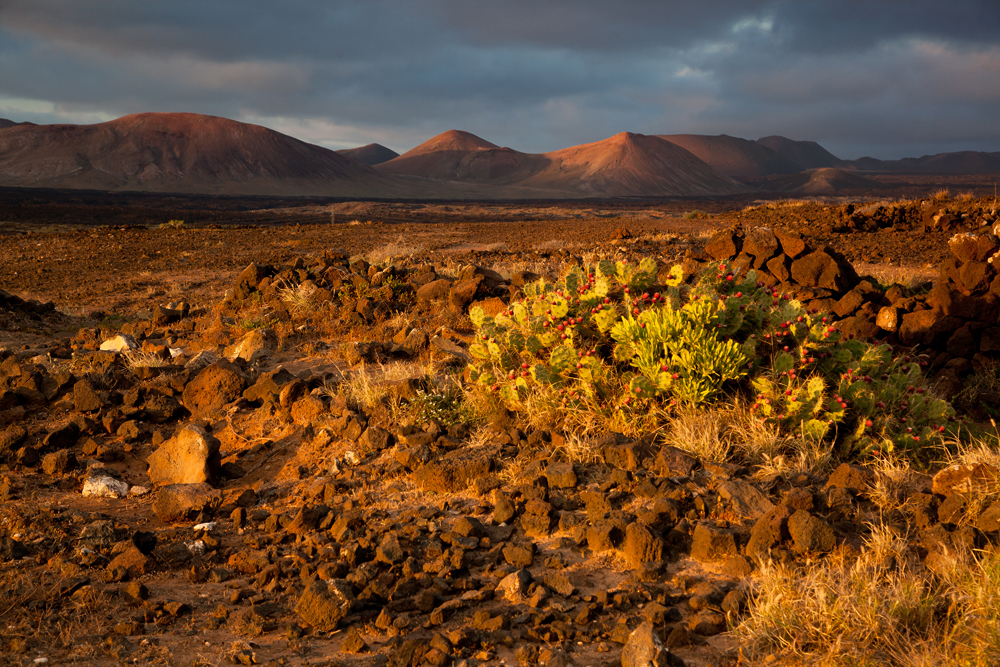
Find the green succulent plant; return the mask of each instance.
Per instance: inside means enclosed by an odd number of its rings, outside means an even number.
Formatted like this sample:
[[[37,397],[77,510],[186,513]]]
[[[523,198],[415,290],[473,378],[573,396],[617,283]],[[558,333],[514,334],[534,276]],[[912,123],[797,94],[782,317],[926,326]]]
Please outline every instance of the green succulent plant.
[[[889,346],[842,339],[830,316],[808,311],[798,302],[757,281],[756,272],[720,264],[709,265],[692,285],[684,285],[681,267],[672,267],[657,285],[658,265],[650,258],[636,264],[604,260],[591,267],[575,267],[555,283],[540,280],[525,287],[523,297],[492,318],[475,306],[470,312],[477,338],[471,346],[470,378],[507,409],[527,414],[542,408],[558,412],[566,426],[596,417],[605,425],[636,433],[656,428],[674,407],[704,405],[742,393],[752,395],[756,417],[798,437],[831,442],[848,458],[901,451],[917,459],[946,432],[955,413],[949,403],[930,394],[917,362],[894,358]]]

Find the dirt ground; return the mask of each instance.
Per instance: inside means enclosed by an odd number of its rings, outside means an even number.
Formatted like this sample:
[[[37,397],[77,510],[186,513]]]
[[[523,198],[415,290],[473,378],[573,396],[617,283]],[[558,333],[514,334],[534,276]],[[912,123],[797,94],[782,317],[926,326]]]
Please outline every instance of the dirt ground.
[[[846,198],[811,201],[790,209],[752,200],[513,204],[311,202],[0,191],[0,289],[38,307],[0,310],[0,359],[30,376],[32,363],[44,368],[26,414],[0,422],[0,553],[0,663],[14,665],[408,665],[621,664],[622,643],[640,621],[652,621],[688,666],[740,664],[739,648],[727,633],[693,624],[702,604],[715,612],[746,575],[729,561],[705,565],[680,549],[657,573],[634,569],[619,552],[584,549],[569,523],[533,540],[528,568],[535,582],[515,606],[493,589],[518,560],[500,547],[520,543],[521,533],[492,519],[496,497],[483,489],[433,494],[413,483],[387,453],[353,470],[347,467],[351,441],[328,443],[320,455],[316,427],[238,402],[195,419],[219,440],[222,458],[221,507],[178,522],[165,521],[153,510],[156,493],[112,499],[81,495],[87,465],[104,466],[132,487],[150,487],[146,459],[190,419],[182,409],[160,422],[137,416],[137,436],[117,428],[129,415],[129,390],[138,387],[147,397],[171,375],[97,379],[78,354],[118,330],[141,332],[149,350],[186,359],[234,342],[236,324],[216,312],[248,264],[294,266],[296,260],[333,254],[379,263],[391,258],[438,267],[438,275],[459,274],[465,265],[491,266],[502,274],[543,270],[578,257],[654,256],[670,263],[700,249],[716,229],[763,224],[798,230],[873,269],[928,279],[945,254],[951,231],[896,227],[840,232]],[[324,388],[344,382],[367,363],[344,353],[345,345],[388,340],[395,331],[361,323],[327,331],[309,322],[283,333],[283,346],[252,372],[259,374],[285,367],[328,403]],[[626,475],[607,485],[610,468],[579,465],[580,487],[599,489],[632,514],[653,511],[656,488],[642,487],[643,480],[674,489],[693,520],[712,510],[693,503],[706,492],[707,473],[677,480]],[[311,581],[349,579],[360,571],[358,602],[337,629],[317,630],[295,611]],[[47,437],[72,422],[74,463],[18,460],[12,452],[27,443],[43,456],[57,451]],[[465,317],[427,312],[407,317],[459,342],[471,332]],[[195,325],[167,330],[145,326],[159,306],[179,309],[182,302]],[[72,388],[89,377],[105,407],[83,415]],[[541,500],[570,514],[583,506],[572,493],[552,486]],[[431,347],[412,361],[440,372],[446,355]],[[377,556],[390,532],[408,557]],[[462,428],[439,433],[446,448],[471,438]],[[503,456],[517,457],[519,443],[504,435]],[[156,548],[138,548],[152,534]],[[303,511],[325,507],[310,519]],[[216,524],[196,532],[194,523]]]

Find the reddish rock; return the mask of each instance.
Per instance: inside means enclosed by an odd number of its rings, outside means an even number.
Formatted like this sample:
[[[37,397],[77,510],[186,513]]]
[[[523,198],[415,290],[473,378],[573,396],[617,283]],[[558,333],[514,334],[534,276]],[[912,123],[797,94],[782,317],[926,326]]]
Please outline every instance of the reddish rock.
[[[104,406],[104,402],[98,395],[90,381],[86,379],[81,379],[74,386],[74,407],[77,412],[97,412]]]
[[[929,344],[933,342],[938,316],[932,309],[903,314],[897,334],[902,345],[911,346],[922,344]]]
[[[486,476],[492,471],[496,450],[493,448],[484,448],[476,450],[461,449],[450,452],[440,459],[427,463],[413,473],[413,481],[424,490],[442,493],[449,493],[464,490],[476,479]]]
[[[204,482],[196,484],[175,484],[163,486],[158,489],[153,505],[153,511],[162,520],[169,523],[178,523],[192,519],[202,511],[216,508],[221,504],[222,494]]]
[[[779,242],[774,233],[769,227],[757,227],[747,231],[744,237],[743,242],[742,252],[752,256],[755,258],[754,264],[755,268],[760,268],[779,251]]]
[[[733,531],[704,523],[700,523],[696,526],[693,536],[691,550],[691,557],[702,562],[711,562],[725,560],[729,557],[738,554]]]
[[[992,266],[984,262],[966,262],[959,268],[957,277],[956,286],[963,294],[970,295],[974,293],[988,290],[991,282],[995,276],[995,272]]]
[[[239,368],[229,361],[219,360],[202,369],[187,385],[183,392],[181,402],[193,415],[199,416],[221,408],[231,402],[240,398],[248,383],[247,378]]]
[[[654,534],[649,528],[639,523],[631,523],[626,528],[623,549],[626,559],[633,568],[639,569],[647,564],[662,561],[664,557],[664,544],[662,539]]]
[[[787,230],[776,230],[775,235],[779,242],[782,250],[784,254],[793,259],[805,252],[806,248],[806,242],[800,233]]]
[[[712,236],[706,245],[705,252],[717,261],[723,261],[734,257],[740,252],[742,240],[729,231],[721,231]]]
[[[334,580],[329,582],[317,579],[306,588],[296,605],[295,611],[303,621],[319,632],[330,632],[336,629],[338,625],[352,610],[354,603],[354,595],[350,584],[343,580]]]
[[[786,282],[791,276],[790,270],[791,262],[787,255],[779,255],[771,259],[766,264],[767,270],[776,278],[778,282]]]
[[[439,279],[426,284],[418,288],[416,295],[418,302],[425,303],[447,299],[451,288],[451,281],[444,279]]]
[[[817,287],[841,292],[851,288],[858,280],[857,274],[849,263],[825,250],[819,250],[793,261],[791,268],[791,275],[793,280],[801,285],[809,287]]]
[[[153,486],[171,484],[195,484],[214,481],[221,464],[220,441],[200,427],[192,424],[187,424],[180,429],[175,436],[161,444],[159,448],[146,459],[149,465],[148,473]]]
[[[842,463],[831,475],[826,483],[825,488],[845,488],[855,493],[859,493],[867,491],[874,480],[874,476],[872,472],[863,467],[846,463]]]
[[[836,535],[828,523],[804,510],[797,510],[788,520],[787,524],[789,533],[792,539],[795,550],[801,553],[807,553],[830,552],[836,545]]]
[[[932,492],[937,495],[946,496],[968,493],[993,483],[997,479],[998,471],[990,465],[980,463],[975,465],[963,464],[957,464],[949,466],[936,473],[932,481]]]
[[[685,663],[682,659],[674,655],[667,649],[659,635],[651,623],[644,622],[630,634],[622,650],[621,661],[622,667],[684,667]]]

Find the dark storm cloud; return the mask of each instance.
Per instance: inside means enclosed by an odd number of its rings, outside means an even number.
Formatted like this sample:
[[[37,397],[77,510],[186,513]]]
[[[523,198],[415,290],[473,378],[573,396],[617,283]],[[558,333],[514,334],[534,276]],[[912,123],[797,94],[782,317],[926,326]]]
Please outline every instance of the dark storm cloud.
[[[0,0],[0,116],[40,122],[88,122],[140,111],[188,110],[259,122],[310,141],[338,147],[378,141],[402,151],[447,128],[462,128],[520,150],[543,151],[596,140],[624,130],[652,133],[724,133],[753,138],[770,134],[817,140],[845,158],[868,153],[884,157],[969,148],[1000,151],[1000,131],[993,126],[1000,107],[1000,3],[977,1],[894,1],[744,0],[696,2],[561,0],[359,0],[353,3],[312,0],[166,0],[156,3],[114,0]]]

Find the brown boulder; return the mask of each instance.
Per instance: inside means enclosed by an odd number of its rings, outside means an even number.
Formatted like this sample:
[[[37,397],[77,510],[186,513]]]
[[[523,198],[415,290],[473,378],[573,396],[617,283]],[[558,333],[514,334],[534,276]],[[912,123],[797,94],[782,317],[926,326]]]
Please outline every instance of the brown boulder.
[[[183,392],[181,402],[183,406],[196,416],[200,416],[221,408],[231,402],[240,398],[248,383],[247,377],[235,364],[224,360],[219,360],[205,367],[188,383]]]
[[[221,465],[220,441],[200,427],[192,424],[186,424],[173,437],[163,443],[146,459],[149,465],[148,474],[153,485],[157,486],[169,484],[194,484],[213,481]]]
[[[451,287],[451,282],[446,279],[439,279],[421,286],[416,292],[416,297],[419,303],[427,303],[445,299],[448,297]]]
[[[991,265],[985,262],[970,261],[962,264],[958,271],[956,285],[963,293],[967,295],[988,290],[995,275],[995,271]]]
[[[775,256],[779,249],[779,243],[773,231],[767,227],[759,227],[748,230],[744,237],[742,251],[743,252],[754,257],[754,268],[760,268],[770,259]]]
[[[792,279],[801,285],[828,289],[837,292],[841,292],[851,288],[858,282],[858,277],[852,266],[845,260],[827,250],[819,250],[793,261],[791,268]]]
[[[483,281],[483,277],[478,275],[473,278],[459,281],[452,286],[449,295],[449,304],[452,309],[457,312],[463,311],[475,300],[481,284]]]
[[[934,310],[923,310],[904,314],[897,332],[901,343],[906,346],[912,346],[920,344],[932,344],[938,317]]]
[[[96,412],[102,409],[104,405],[103,400],[98,395],[90,381],[86,379],[80,379],[74,386],[74,407],[77,412]]]
[[[197,484],[173,484],[160,487],[157,492],[153,505],[153,511],[162,521],[170,523],[177,523],[189,520],[197,516],[200,512],[217,508],[222,502],[222,493],[204,483]]]
[[[855,315],[841,320],[834,326],[848,339],[869,340],[876,337],[880,332],[879,326],[869,318],[861,315]]]
[[[965,232],[954,235],[948,242],[951,253],[962,262],[984,262],[998,250],[998,240],[992,233],[978,234]]]
[[[474,481],[489,474],[493,467],[496,448],[485,447],[478,449],[460,449],[450,452],[440,459],[425,464],[413,473],[413,481],[424,490],[442,493],[449,493],[464,490]]]
[[[713,236],[708,242],[705,247],[705,252],[717,261],[725,260],[736,256],[740,251],[742,243],[741,239],[729,231],[720,231]]]
[[[804,510],[798,510],[789,518],[787,523],[788,531],[793,541],[794,549],[801,553],[830,552],[836,545],[836,537],[831,526],[821,519]]]
[[[330,632],[336,629],[339,622],[351,613],[355,600],[351,586],[346,580],[338,580],[324,581],[318,578],[307,587],[296,604],[295,611],[304,622],[320,632]]]
[[[710,562],[724,560],[731,556],[738,554],[734,533],[730,530],[703,523],[699,523],[694,530],[691,549],[691,557],[702,562]]]
[[[664,560],[664,544],[662,539],[654,534],[649,528],[639,523],[631,523],[626,528],[623,549],[626,558],[633,568],[638,569],[649,563],[654,563]]]
[[[806,243],[800,233],[786,230],[776,230],[775,235],[779,242],[782,250],[784,254],[793,259],[802,254],[806,249]]]
[[[998,471],[992,466],[980,463],[975,465],[963,464],[957,464],[949,466],[936,473],[932,481],[932,493],[944,496],[949,496],[953,494],[967,494],[978,488],[986,487],[994,482],[998,475]]]
[[[779,282],[785,282],[791,277],[790,270],[790,260],[788,256],[783,254],[770,259],[766,264],[766,268],[774,277]]]
[[[672,654],[665,646],[658,633],[650,622],[644,622],[630,634],[622,650],[621,661],[622,667],[683,667],[686,663],[680,658]]]

